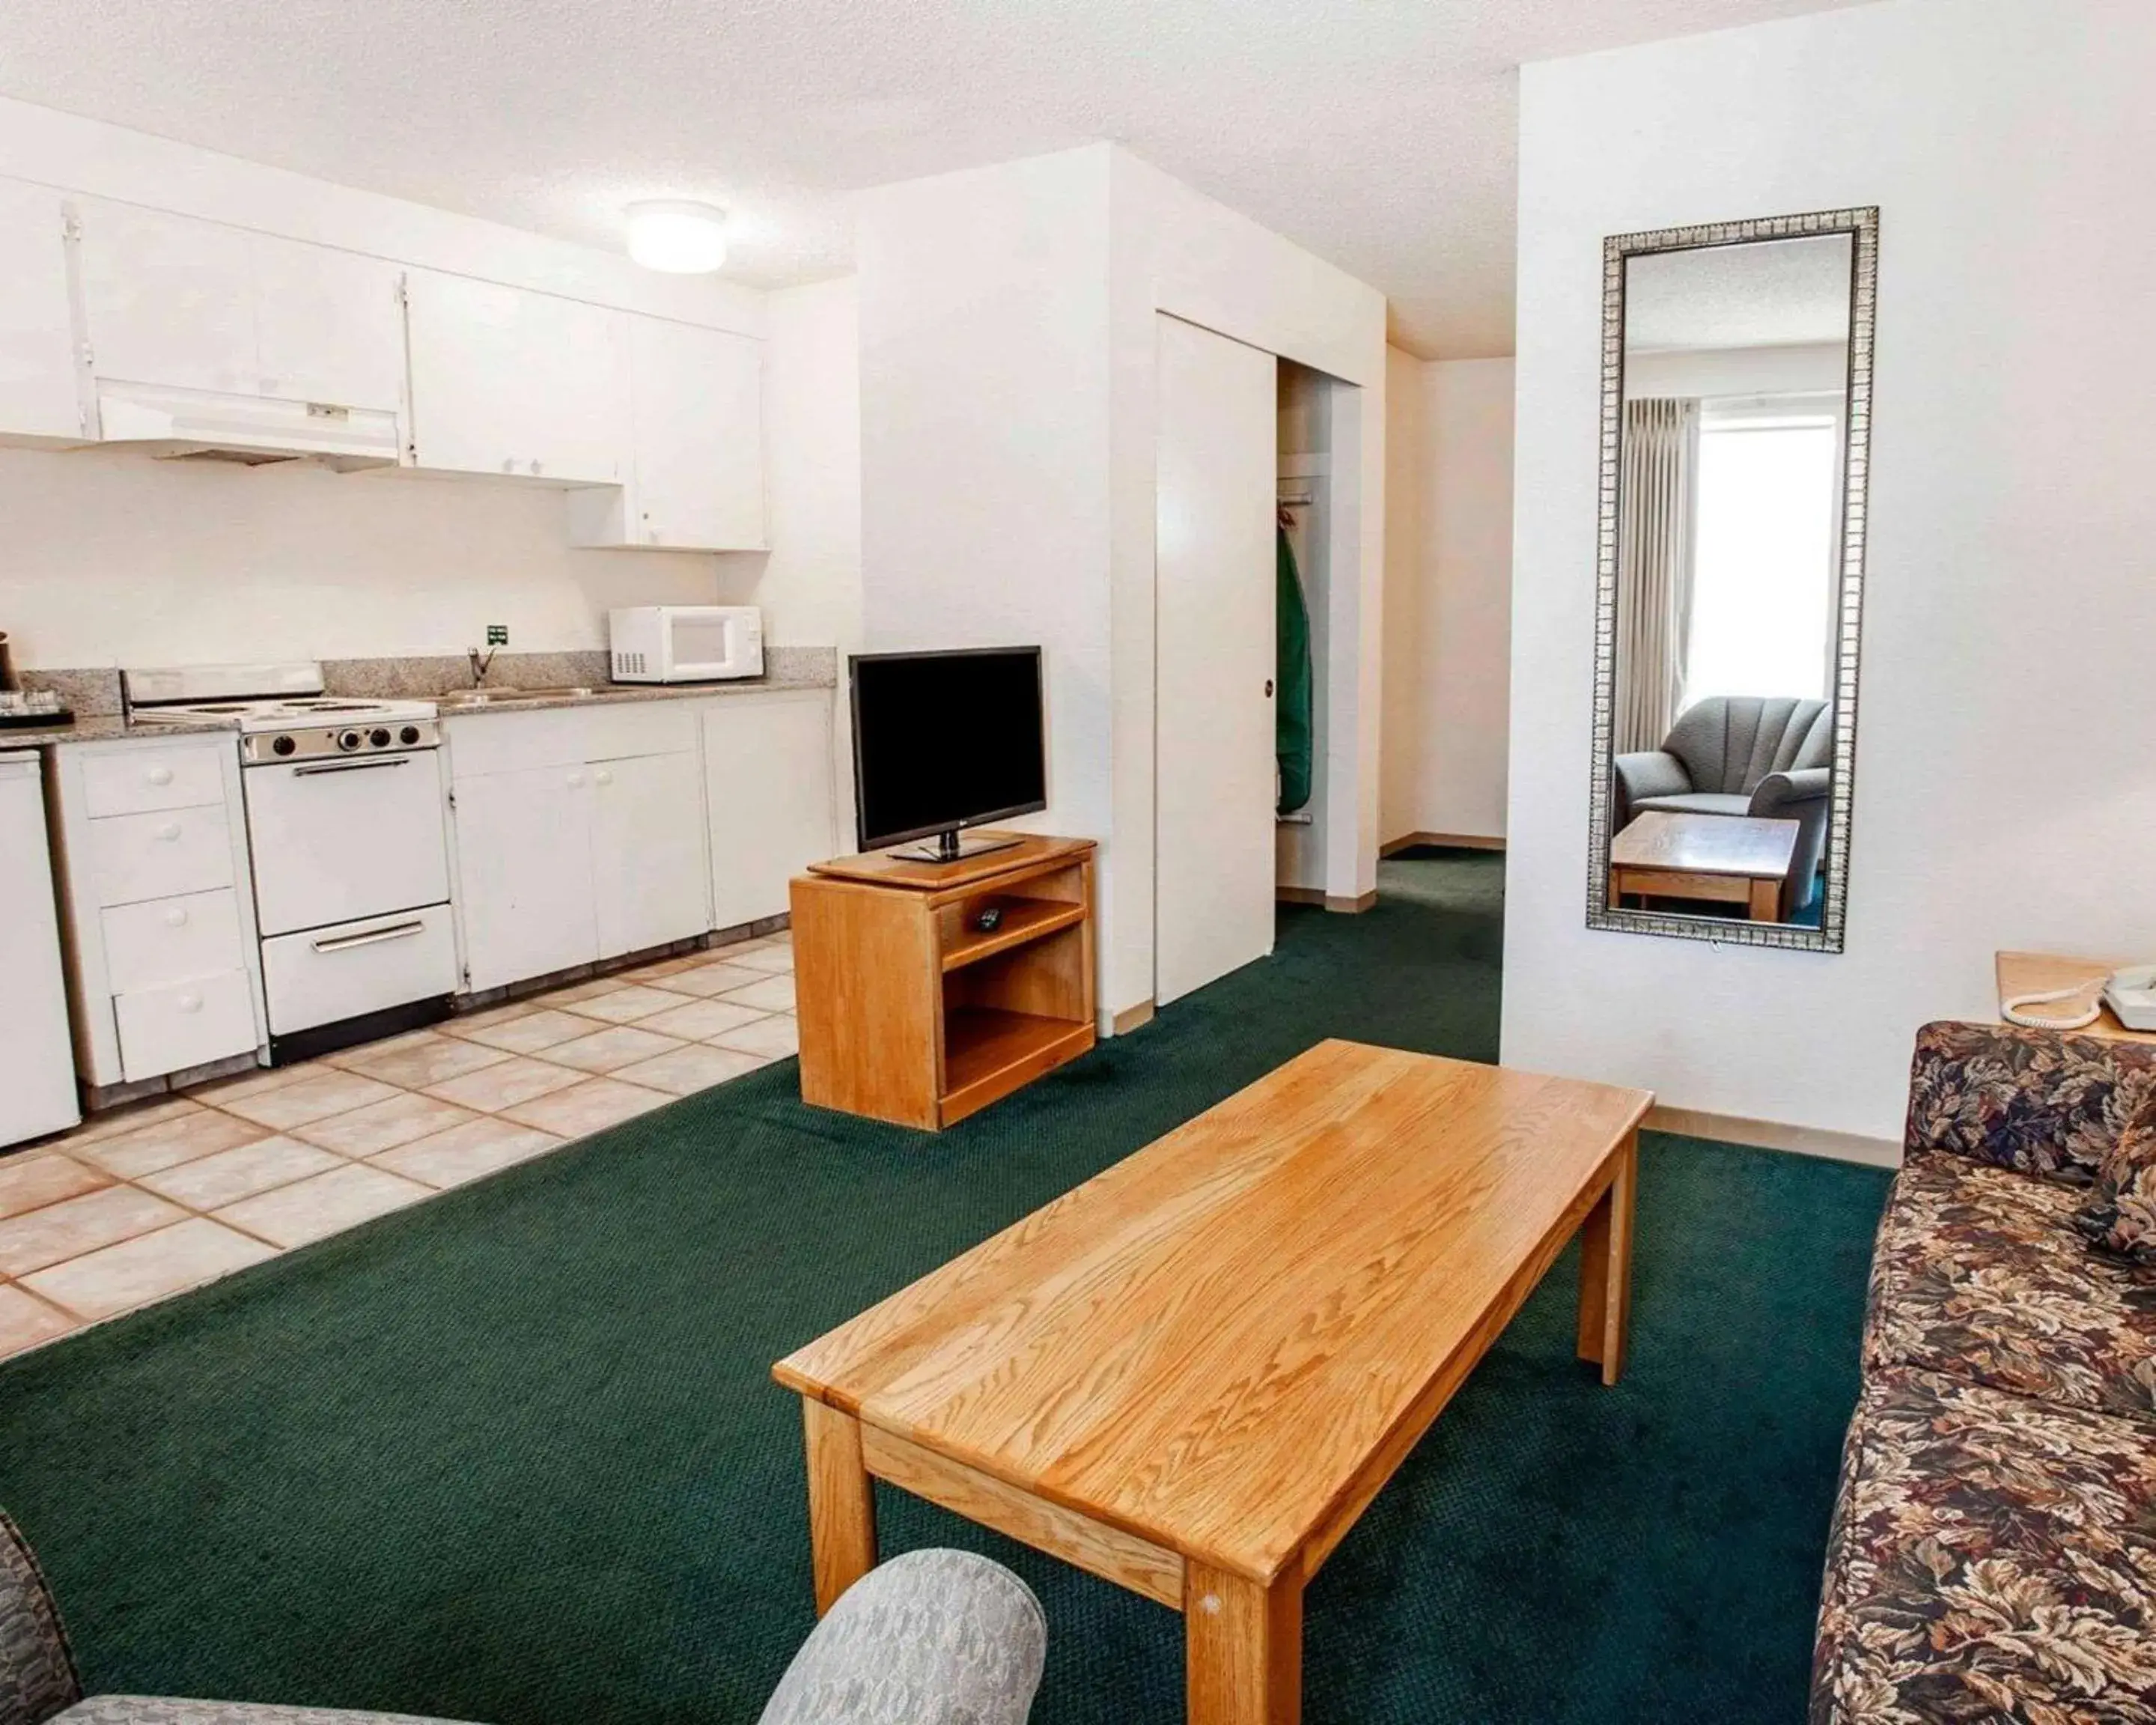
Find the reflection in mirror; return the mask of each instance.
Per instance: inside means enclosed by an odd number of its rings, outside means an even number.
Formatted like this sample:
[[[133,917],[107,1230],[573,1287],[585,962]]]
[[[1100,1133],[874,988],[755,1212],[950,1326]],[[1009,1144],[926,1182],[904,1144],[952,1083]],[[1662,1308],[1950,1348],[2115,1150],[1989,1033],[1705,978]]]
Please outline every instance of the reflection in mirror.
[[[1595,926],[1839,951],[1842,942],[1865,453],[1868,430],[1874,212],[1860,211],[1625,237],[1609,243],[1604,417],[1603,521],[1589,921]]]

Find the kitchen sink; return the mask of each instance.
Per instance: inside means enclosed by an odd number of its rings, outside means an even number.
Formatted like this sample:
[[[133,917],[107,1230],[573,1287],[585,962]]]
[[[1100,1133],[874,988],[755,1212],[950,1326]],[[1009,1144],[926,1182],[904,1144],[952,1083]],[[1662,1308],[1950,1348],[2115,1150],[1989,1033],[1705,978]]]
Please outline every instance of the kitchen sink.
[[[593,696],[595,689],[588,685],[530,688],[501,685],[490,688],[454,693],[438,697],[437,708],[445,711],[460,709],[481,708],[498,703],[542,700],[585,699]]]

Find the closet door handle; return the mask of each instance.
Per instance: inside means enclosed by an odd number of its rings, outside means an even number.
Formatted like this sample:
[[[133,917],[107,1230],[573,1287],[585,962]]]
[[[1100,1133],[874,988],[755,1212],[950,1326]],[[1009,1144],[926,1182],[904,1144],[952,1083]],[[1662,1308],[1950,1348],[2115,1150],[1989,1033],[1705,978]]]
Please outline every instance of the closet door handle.
[[[1264,696],[1269,699],[1273,697],[1275,691],[1275,684],[1273,679],[1269,678],[1265,680],[1264,688]]]

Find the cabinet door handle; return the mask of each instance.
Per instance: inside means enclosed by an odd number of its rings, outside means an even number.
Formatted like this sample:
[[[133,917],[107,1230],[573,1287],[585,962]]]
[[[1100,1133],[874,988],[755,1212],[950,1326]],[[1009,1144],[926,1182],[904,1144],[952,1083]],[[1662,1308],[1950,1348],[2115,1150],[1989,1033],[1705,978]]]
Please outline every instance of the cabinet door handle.
[[[609,785],[613,782],[612,773],[604,769],[600,769],[596,774],[596,783],[602,787]]]
[[[203,999],[199,993],[188,993],[181,994],[176,998],[175,1004],[179,1011],[187,1014],[198,1013],[203,1009]]]
[[[567,775],[567,786],[572,788],[581,788],[585,782],[585,775],[579,771]]]
[[[182,829],[178,822],[169,821],[161,824],[155,831],[155,837],[161,841],[169,842],[177,840],[181,835]]]
[[[164,911],[162,920],[168,927],[177,928],[185,926],[188,920],[188,913],[184,907],[174,906],[169,907]]]
[[[169,785],[174,778],[172,769],[167,765],[159,764],[149,767],[145,775],[146,780],[151,785],[161,787]]]
[[[426,923],[419,918],[403,922],[352,934],[317,938],[311,943],[315,952],[326,954],[416,935],[424,930]]]
[[[535,458],[529,463],[529,471],[534,475],[537,475],[542,473],[542,463]]]
[[[501,464],[501,470],[506,474],[513,473],[515,467],[515,462],[513,458],[505,458]]]

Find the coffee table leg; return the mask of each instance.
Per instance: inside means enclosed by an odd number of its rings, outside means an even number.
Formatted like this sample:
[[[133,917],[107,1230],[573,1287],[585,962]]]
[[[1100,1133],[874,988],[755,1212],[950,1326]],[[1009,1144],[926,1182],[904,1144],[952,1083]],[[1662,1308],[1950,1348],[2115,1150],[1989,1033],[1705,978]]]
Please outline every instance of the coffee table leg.
[[[1628,1336],[1630,1276],[1637,1170],[1637,1132],[1630,1135],[1611,1158],[1614,1168],[1609,1187],[1580,1228],[1581,1258],[1578,1329],[1578,1357],[1601,1366],[1603,1384],[1614,1386],[1623,1371]]]
[[[1779,879],[1754,880],[1750,885],[1748,910],[1748,920],[1758,922],[1774,922],[1780,919],[1783,893],[1782,883]]]
[[[816,1609],[820,1618],[847,1589],[875,1566],[878,1557],[872,1481],[864,1466],[859,1420],[811,1398],[803,1398],[803,1406],[812,1560]]]
[[[1301,1712],[1302,1591],[1301,1576],[1281,1576],[1270,1587],[1191,1559],[1185,1563],[1185,1599],[1188,1725],[1297,1725]]]

